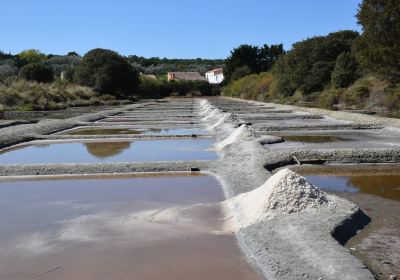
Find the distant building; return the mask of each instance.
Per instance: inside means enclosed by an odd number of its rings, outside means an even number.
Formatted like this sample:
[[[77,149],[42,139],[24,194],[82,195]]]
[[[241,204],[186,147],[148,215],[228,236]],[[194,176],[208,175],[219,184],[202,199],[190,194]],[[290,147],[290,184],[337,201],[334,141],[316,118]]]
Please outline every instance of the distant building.
[[[167,77],[168,77],[168,81],[178,80],[189,81],[206,81],[206,80],[200,73],[196,72],[168,72]]]
[[[208,71],[205,75],[205,76],[209,83],[214,84],[220,84],[224,79],[223,68],[219,68]]]

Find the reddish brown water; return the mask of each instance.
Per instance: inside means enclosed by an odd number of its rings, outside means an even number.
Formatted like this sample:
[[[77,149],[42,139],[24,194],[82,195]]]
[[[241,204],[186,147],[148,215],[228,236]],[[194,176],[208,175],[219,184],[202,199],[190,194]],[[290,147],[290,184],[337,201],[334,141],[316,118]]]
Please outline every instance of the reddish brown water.
[[[224,198],[218,181],[208,176],[188,176],[186,177],[160,177],[105,179],[88,179],[0,182],[0,279],[14,280],[37,279],[78,280],[161,279],[260,279],[244,258],[233,235],[223,232],[223,215],[218,203]]]
[[[396,167],[392,168],[388,166],[386,171],[383,166],[375,169],[371,166],[367,167],[356,166],[340,167],[334,167],[326,166],[324,167],[302,167],[295,169],[301,174],[307,177],[309,181],[323,189],[330,191],[343,192],[357,192],[374,195],[384,198],[400,201],[400,170]]]

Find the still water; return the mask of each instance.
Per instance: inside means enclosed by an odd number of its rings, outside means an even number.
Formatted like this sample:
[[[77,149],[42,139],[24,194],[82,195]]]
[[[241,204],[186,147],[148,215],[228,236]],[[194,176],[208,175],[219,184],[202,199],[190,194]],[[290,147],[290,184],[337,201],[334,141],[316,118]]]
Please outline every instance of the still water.
[[[156,135],[190,135],[194,134],[199,135],[207,134],[207,130],[197,129],[159,129],[155,128],[145,129],[121,128],[78,128],[69,130],[61,134],[70,135],[118,135],[125,134]]]
[[[15,148],[7,149],[0,153],[0,164],[33,164],[56,163],[87,163],[110,162],[132,162],[155,161],[182,160],[212,160],[217,159],[216,153],[210,149],[215,140],[213,139],[193,139],[188,139],[147,140],[122,141],[80,142],[48,142],[45,144],[37,144],[25,145]]]
[[[74,279],[97,280],[142,279],[260,279],[247,263],[239,248],[235,238],[232,234],[224,232],[223,214],[218,202],[223,200],[223,194],[217,179],[207,176],[183,176],[181,177],[162,177],[101,179],[45,180],[0,182],[0,279],[14,280],[37,279],[48,279],[69,280]]]

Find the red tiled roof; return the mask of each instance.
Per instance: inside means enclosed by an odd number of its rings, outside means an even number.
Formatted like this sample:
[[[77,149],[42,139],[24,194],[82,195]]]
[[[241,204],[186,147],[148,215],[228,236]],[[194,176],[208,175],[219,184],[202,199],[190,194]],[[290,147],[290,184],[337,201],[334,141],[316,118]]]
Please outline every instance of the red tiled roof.
[[[206,73],[214,72],[216,74],[223,73],[223,68],[218,68],[211,70]]]

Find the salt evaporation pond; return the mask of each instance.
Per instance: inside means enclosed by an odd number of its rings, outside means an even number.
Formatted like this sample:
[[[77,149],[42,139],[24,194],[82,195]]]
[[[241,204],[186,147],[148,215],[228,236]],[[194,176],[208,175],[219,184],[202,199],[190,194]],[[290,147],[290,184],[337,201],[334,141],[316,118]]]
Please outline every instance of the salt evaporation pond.
[[[207,130],[197,129],[163,129],[151,128],[147,129],[127,128],[115,128],[93,127],[81,127],[73,129],[64,132],[61,134],[70,135],[121,135],[125,134],[136,135],[194,135],[192,134],[198,135],[202,135],[207,134]]]
[[[207,176],[190,176],[170,177],[161,176],[142,178],[110,178],[13,181],[0,182],[0,279],[14,280],[31,279],[56,279],[60,280],[81,279],[89,280],[130,279],[195,279],[260,279],[247,262],[240,250],[233,234],[223,232],[223,213],[218,203],[224,198],[220,185],[215,178]]]
[[[191,138],[187,139],[140,140],[130,141],[72,142],[60,142],[54,141],[40,142],[36,144],[28,144],[4,150],[0,153],[0,164],[34,164],[57,163],[88,163],[111,162],[131,162],[154,161],[185,160],[213,160],[217,159],[217,154],[209,148],[215,143],[215,139],[194,139]]]

